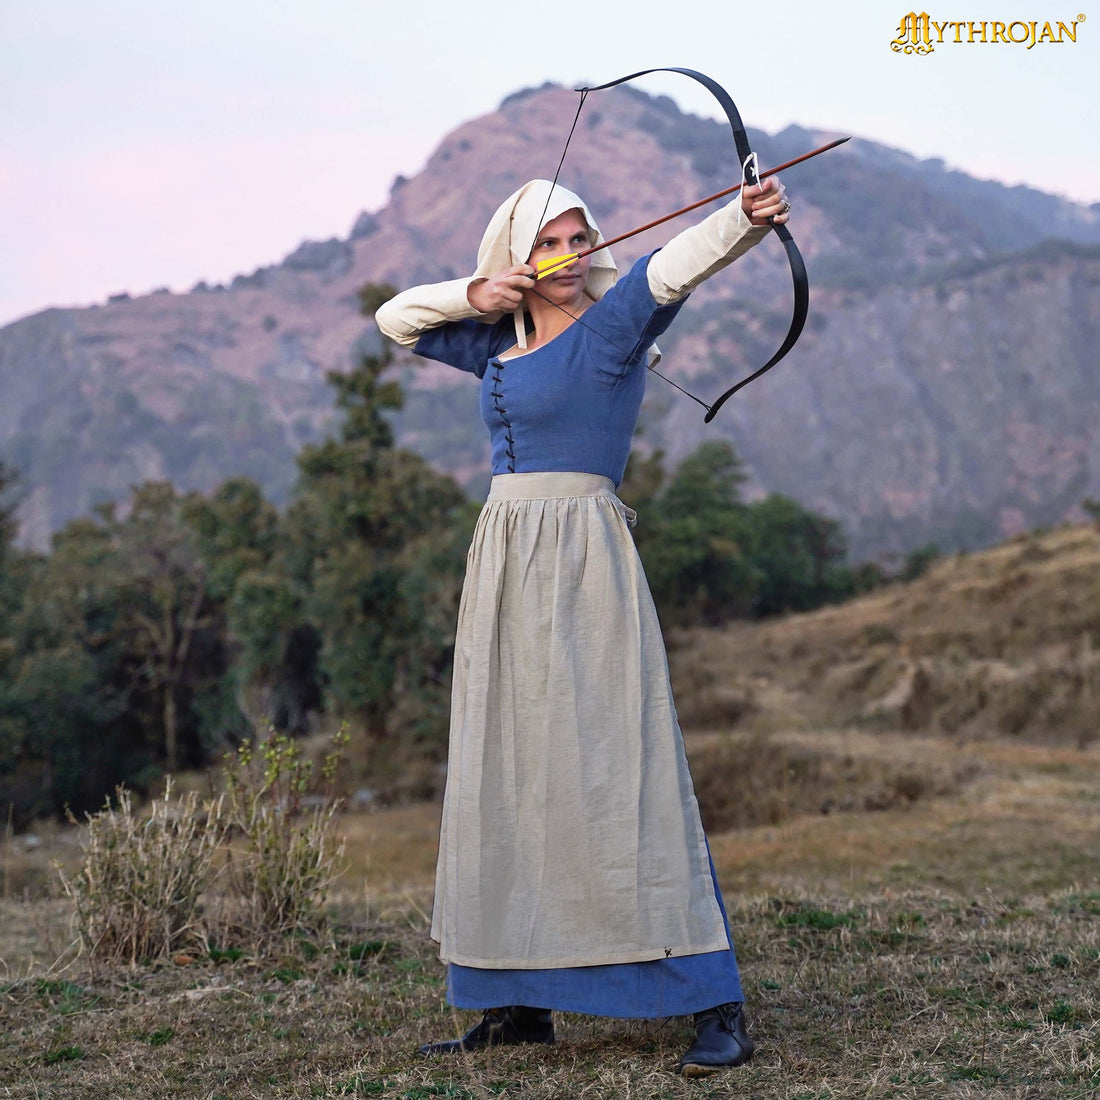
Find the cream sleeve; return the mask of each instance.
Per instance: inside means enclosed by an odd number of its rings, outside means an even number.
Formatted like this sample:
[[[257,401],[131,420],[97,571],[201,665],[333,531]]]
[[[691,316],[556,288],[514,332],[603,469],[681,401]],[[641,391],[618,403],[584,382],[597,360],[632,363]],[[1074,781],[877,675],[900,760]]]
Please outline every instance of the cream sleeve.
[[[422,333],[450,322],[473,318],[492,323],[498,320],[501,314],[483,314],[468,303],[467,288],[474,279],[467,277],[449,281],[410,288],[396,295],[375,312],[375,322],[384,334],[405,347],[413,348]]]
[[[738,225],[739,198],[676,236],[651,258],[647,271],[649,287],[656,301],[662,306],[683,298],[705,280],[743,255],[767,235],[771,226],[753,226],[746,215],[742,214]]]

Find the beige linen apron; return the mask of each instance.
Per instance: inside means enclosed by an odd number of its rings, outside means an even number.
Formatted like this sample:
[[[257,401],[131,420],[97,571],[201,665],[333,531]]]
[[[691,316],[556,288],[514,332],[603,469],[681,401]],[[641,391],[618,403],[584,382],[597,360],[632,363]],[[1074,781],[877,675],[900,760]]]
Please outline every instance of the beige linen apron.
[[[659,622],[627,524],[627,512],[606,477],[572,472],[496,475],[471,544],[457,630],[447,786],[443,812],[432,932],[445,962],[484,968],[547,968],[633,962],[728,949],[729,943],[711,880],[707,851],[673,702]]]

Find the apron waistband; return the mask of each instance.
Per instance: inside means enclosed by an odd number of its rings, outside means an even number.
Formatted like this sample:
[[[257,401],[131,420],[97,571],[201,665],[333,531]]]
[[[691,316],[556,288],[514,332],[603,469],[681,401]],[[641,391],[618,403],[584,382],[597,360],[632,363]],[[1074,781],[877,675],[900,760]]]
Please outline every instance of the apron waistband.
[[[546,499],[550,498],[607,495],[614,495],[615,486],[611,479],[601,475],[577,472],[534,472],[530,473],[503,474],[493,476],[488,497],[488,501],[514,499]]]
[[[630,528],[637,524],[637,513],[622,503],[616,495],[614,483],[603,475],[575,472],[533,472],[531,473],[507,474],[493,476],[486,504],[507,500],[546,500],[601,496],[609,498]]]

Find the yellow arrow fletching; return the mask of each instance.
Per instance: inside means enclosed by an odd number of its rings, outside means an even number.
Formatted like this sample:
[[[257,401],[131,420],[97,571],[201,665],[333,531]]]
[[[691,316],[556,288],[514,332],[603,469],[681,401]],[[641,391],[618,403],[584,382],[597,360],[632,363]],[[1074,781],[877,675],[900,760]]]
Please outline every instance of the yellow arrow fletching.
[[[540,279],[560,269],[569,265],[577,259],[578,253],[564,255],[541,260],[537,261],[537,271],[536,280]]]

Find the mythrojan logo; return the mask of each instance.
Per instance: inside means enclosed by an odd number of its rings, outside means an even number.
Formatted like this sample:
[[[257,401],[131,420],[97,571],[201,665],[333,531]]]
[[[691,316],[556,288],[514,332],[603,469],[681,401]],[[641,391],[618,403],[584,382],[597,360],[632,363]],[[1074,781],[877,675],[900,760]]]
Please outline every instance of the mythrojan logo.
[[[917,13],[911,11],[902,17],[898,27],[897,36],[890,44],[892,51],[910,54],[928,54],[934,51],[935,45],[950,44],[1005,44],[1024,45],[1028,50],[1039,44],[1061,44],[1077,41],[1077,27],[1086,20],[1085,14],[1080,13],[1071,22],[1007,21],[935,21],[927,12]]]

